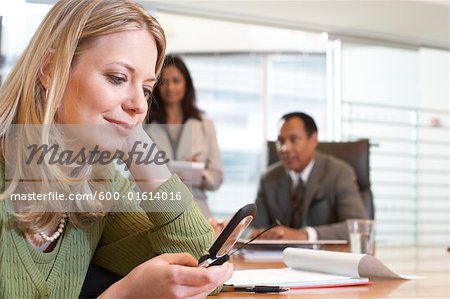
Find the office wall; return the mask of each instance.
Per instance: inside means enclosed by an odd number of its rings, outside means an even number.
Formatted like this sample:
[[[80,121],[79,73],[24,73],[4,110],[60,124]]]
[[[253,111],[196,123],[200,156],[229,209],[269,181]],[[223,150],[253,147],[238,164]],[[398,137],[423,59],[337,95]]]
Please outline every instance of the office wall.
[[[425,49],[415,49],[396,48],[371,44],[351,44],[343,42],[342,54],[343,113],[342,117],[343,139],[369,138],[372,144],[371,151],[371,176],[376,208],[377,228],[377,239],[380,243],[399,244],[444,244],[450,242],[450,157],[450,117],[448,84],[449,72],[449,52]]]
[[[419,51],[420,75],[420,92],[421,94],[418,106],[427,109],[432,109],[450,111],[450,55],[449,51],[438,50],[425,48],[421,48]]]
[[[418,138],[420,142],[417,151],[419,172],[417,177],[419,202],[418,207],[418,242],[423,244],[434,243],[450,243],[450,133],[450,52],[423,48],[419,50],[420,73],[420,96],[418,106],[420,110],[425,112],[419,114]]]
[[[319,53],[324,52],[325,47],[325,43],[320,34],[288,29],[257,25],[230,22],[214,19],[201,18],[178,14],[173,14],[157,12],[156,16],[165,30],[169,40],[168,47],[168,51],[182,53],[204,53],[219,52],[223,53],[248,52],[252,52],[301,51],[311,53]]]
[[[417,107],[419,102],[419,55],[417,49],[405,49],[366,44],[357,44],[344,42],[342,51],[343,77],[343,97],[344,101],[348,101],[364,103],[373,103],[381,105],[392,105],[406,107]]]
[[[3,15],[2,41],[1,45],[2,47],[1,52],[5,57],[4,66],[0,69],[0,73],[5,76],[26,47],[35,31],[47,12],[51,7],[50,5],[40,4],[30,4],[25,2],[25,0],[15,0],[13,1],[4,1],[0,3],[0,15]]]

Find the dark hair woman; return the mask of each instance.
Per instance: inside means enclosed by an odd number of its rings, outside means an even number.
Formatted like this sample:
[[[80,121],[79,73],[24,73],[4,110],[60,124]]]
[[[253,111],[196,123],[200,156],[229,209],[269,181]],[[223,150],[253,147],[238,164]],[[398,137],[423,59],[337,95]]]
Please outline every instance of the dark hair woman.
[[[205,164],[197,164],[204,169],[186,173],[172,169],[180,175],[182,179],[191,189],[196,200],[204,215],[208,218],[212,216],[206,201],[205,190],[216,190],[222,184],[223,176],[220,154],[213,122],[205,116],[196,105],[196,96],[192,78],[187,67],[179,56],[169,55],[165,57],[160,79],[154,90],[154,103],[149,110],[148,124],[150,122],[147,132],[157,144],[159,149],[165,151],[167,156],[171,160],[178,160],[200,162]]]

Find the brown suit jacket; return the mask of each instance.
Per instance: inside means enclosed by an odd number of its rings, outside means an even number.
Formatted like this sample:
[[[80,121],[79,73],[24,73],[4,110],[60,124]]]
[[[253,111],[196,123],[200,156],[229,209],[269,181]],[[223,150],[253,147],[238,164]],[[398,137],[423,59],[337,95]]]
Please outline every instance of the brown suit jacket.
[[[349,239],[345,220],[353,218],[368,218],[357,186],[356,177],[352,168],[346,163],[329,155],[316,152],[315,164],[305,185],[305,189],[301,205],[297,212],[302,214],[302,223],[299,227],[311,226],[317,231],[319,239]],[[258,211],[252,224],[253,227],[268,227],[278,219],[283,225],[290,226],[293,205],[291,199],[291,181],[287,169],[279,162],[272,165],[261,177],[256,202]]]

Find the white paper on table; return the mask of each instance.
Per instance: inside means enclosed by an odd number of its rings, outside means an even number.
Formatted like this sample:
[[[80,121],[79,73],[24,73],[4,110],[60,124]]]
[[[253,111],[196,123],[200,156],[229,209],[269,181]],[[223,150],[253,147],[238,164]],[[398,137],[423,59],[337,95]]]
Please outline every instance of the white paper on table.
[[[349,276],[352,277],[366,277],[372,279],[380,278],[403,279],[416,279],[421,277],[410,275],[401,275],[397,274],[391,270],[375,257],[369,255],[319,250],[314,250],[295,248],[286,248],[283,252],[283,259],[287,266],[293,269]]]
[[[226,282],[226,284],[232,284],[236,286],[251,285],[279,286],[288,287],[318,287],[346,285],[361,284],[368,284],[368,278],[355,278],[347,276],[296,270],[289,268],[283,268],[281,269],[266,269],[244,270],[234,271],[231,279]]]
[[[280,261],[280,263],[283,259],[282,250],[259,250],[245,249],[245,248],[240,250],[237,254],[242,258],[247,261]]]
[[[283,252],[283,259],[288,268],[276,269],[266,269],[242,270],[234,271],[231,279],[225,283],[237,286],[241,285],[258,285],[279,286],[304,288],[311,287],[317,287],[359,285],[369,283],[369,279],[375,279],[379,278],[390,279],[416,279],[421,277],[410,275],[400,275],[395,273],[374,257],[369,255],[327,251],[295,248],[286,248]]]
[[[278,245],[287,247],[290,245],[292,247],[304,245],[345,245],[349,243],[345,240],[317,240],[313,241],[305,240],[297,240],[293,239],[291,240],[283,239],[269,240],[261,239],[257,239],[252,241],[245,246],[250,247],[265,246],[269,247],[273,245]],[[237,244],[243,244],[247,243],[250,239],[239,239]]]
[[[290,247],[301,248],[318,249],[324,245],[344,245],[349,243],[345,240],[317,240],[313,241],[305,240],[263,240],[257,239],[248,243],[249,239],[239,239],[237,243],[236,242],[237,247],[241,246],[243,247],[238,254],[245,260],[258,261],[270,260],[271,261],[282,261],[283,257],[283,249]]]

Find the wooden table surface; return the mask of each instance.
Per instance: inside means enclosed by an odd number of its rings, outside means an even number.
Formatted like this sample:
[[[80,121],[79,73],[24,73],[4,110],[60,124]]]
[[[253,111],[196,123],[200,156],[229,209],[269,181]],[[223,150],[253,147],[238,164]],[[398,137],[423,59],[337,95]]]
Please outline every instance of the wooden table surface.
[[[373,282],[373,284],[365,286],[343,287],[313,289],[293,290],[284,293],[274,294],[234,293],[229,292],[220,294],[211,298],[281,298],[285,299],[292,298],[300,298],[304,299],[315,298],[346,298],[350,299],[355,298],[450,298],[450,252],[447,252],[447,247],[420,247],[416,248],[404,247],[382,247],[377,249],[376,256],[378,258],[396,273],[403,274],[411,274],[423,276],[423,279],[404,281],[406,280],[382,280]],[[236,269],[277,268],[286,267],[282,261],[262,262],[251,262],[245,261],[239,258],[233,258],[232,261]]]

